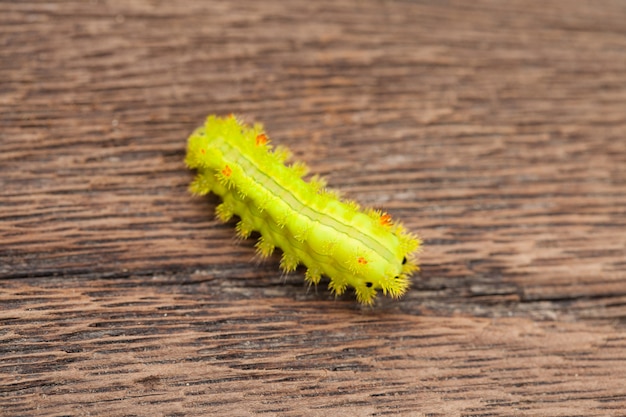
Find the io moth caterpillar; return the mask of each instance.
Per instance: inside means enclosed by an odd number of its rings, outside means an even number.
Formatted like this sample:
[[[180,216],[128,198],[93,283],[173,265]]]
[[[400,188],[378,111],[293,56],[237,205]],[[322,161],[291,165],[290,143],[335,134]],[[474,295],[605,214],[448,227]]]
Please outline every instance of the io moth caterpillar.
[[[257,253],[262,257],[269,257],[277,246],[283,251],[279,267],[286,273],[295,270],[300,263],[307,267],[305,279],[308,283],[317,285],[323,275],[329,277],[329,290],[340,296],[349,286],[355,290],[358,301],[364,304],[372,304],[378,291],[395,298],[404,294],[409,286],[409,275],[418,269],[415,258],[420,242],[416,236],[406,231],[400,223],[392,220],[389,214],[373,209],[360,210],[357,203],[339,199],[337,193],[325,187],[325,181],[316,175],[307,181],[302,179],[309,169],[301,162],[284,165],[290,156],[289,149],[279,146],[274,148],[260,123],[249,127],[232,116],[222,118],[210,115],[203,126],[196,129],[189,137],[185,162],[188,168],[198,170],[189,190],[195,195],[204,195],[213,192],[224,200],[216,209],[217,217],[225,223],[235,215],[240,218],[235,230],[240,238],[247,238],[254,230],[262,234],[256,245]]]

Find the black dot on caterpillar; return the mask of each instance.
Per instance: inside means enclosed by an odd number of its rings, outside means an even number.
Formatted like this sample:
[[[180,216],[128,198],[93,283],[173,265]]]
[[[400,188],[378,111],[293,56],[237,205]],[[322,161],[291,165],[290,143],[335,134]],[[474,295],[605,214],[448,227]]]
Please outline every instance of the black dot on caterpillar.
[[[374,285],[373,284],[372,282],[366,282],[366,284],[365,284],[367,288],[370,288]]]

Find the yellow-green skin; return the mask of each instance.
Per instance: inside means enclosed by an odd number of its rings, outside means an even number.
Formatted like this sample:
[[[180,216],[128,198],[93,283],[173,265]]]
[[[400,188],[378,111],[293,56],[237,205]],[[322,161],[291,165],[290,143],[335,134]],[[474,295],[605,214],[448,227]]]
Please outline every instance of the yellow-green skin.
[[[280,267],[286,272],[292,272],[300,263],[307,267],[305,278],[310,284],[318,284],[323,274],[330,278],[329,289],[339,296],[349,286],[354,288],[358,300],[364,304],[372,304],[379,290],[395,298],[405,293],[409,285],[409,275],[416,270],[415,255],[420,243],[418,238],[408,232],[397,222],[392,222],[389,215],[370,209],[360,212],[358,204],[351,201],[341,201],[335,193],[326,189],[323,179],[315,177],[308,181],[301,179],[307,172],[306,166],[299,162],[286,166],[290,153],[286,148],[278,147],[273,149],[261,125],[247,126],[232,116],[221,118],[209,115],[204,126],[198,128],[189,138],[185,162],[189,168],[196,169],[198,173],[190,188],[192,193],[202,196],[212,191],[224,200],[216,209],[218,217],[226,222],[235,214],[241,219],[237,225],[237,234],[246,239],[254,230],[262,234],[256,246],[261,257],[270,256],[276,246],[283,251]]]

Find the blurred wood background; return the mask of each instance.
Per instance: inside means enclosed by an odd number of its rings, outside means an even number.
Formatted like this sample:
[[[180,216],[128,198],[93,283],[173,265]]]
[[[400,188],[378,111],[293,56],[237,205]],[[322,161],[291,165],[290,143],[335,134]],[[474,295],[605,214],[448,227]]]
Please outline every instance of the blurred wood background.
[[[0,3],[0,415],[204,416],[209,415],[605,416],[626,414],[626,1],[602,0],[592,2],[335,0],[295,1],[25,0]],[[307,289],[301,272],[282,277],[275,257],[261,264],[254,260],[254,240],[236,243],[233,227],[214,220],[215,198],[191,198],[186,189],[193,175],[183,165],[186,137],[210,113],[237,113],[247,120],[263,122],[274,142],[287,145],[335,188],[366,205],[382,207],[423,237],[422,268],[408,294],[398,301],[381,298],[373,308],[361,308],[350,295],[336,299],[324,288]]]

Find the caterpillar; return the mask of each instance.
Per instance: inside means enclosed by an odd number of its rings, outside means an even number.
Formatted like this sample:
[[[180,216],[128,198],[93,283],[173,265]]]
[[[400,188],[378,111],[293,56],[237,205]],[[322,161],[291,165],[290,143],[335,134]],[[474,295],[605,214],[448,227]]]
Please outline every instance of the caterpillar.
[[[417,236],[405,230],[402,224],[383,211],[371,209],[361,210],[357,202],[340,199],[338,193],[327,188],[325,180],[316,175],[304,181],[308,168],[302,161],[286,165],[292,154],[286,147],[272,145],[268,135],[261,124],[247,125],[233,116],[221,117],[210,115],[203,126],[197,128],[188,139],[185,161],[188,168],[197,170],[197,174],[189,187],[193,195],[205,195],[211,192],[221,197],[222,201],[216,208],[216,216],[225,223],[236,215],[240,219],[236,226],[236,234],[243,239],[248,238],[254,230],[261,235],[255,246],[260,258],[269,257],[277,247],[283,251],[279,267],[286,273],[292,272],[301,264],[306,267],[305,280],[309,285],[317,285],[323,275],[331,279],[327,288],[336,295],[342,295],[349,286],[355,290],[357,301],[368,306],[373,303],[379,291],[396,299],[408,290],[410,275],[419,269],[416,262],[416,254],[421,243]]]

